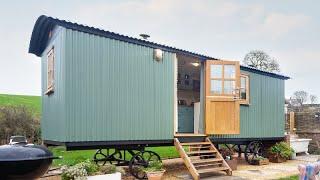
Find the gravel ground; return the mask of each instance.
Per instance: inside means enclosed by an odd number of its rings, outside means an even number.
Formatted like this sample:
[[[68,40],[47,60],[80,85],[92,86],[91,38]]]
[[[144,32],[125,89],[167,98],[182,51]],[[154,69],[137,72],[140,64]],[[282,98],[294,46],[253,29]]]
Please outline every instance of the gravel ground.
[[[258,166],[248,165],[243,159],[239,160],[238,169],[235,171],[233,171],[233,176],[226,176],[224,172],[220,173],[211,174],[210,177],[206,177],[200,178],[206,180],[213,180],[217,179],[222,180],[236,180],[251,179],[255,180],[270,179],[277,179],[282,177],[286,177],[298,174],[297,166],[300,164],[305,164],[314,162],[318,160],[320,156],[316,155],[303,155],[299,156],[298,155],[296,160],[289,160],[283,163],[271,163],[268,165]],[[174,180],[192,180],[192,178],[184,164],[181,158],[163,160],[164,168],[165,166],[166,171],[163,179]],[[124,175],[122,179],[127,180],[132,180],[136,179],[127,172],[125,177]],[[51,176],[53,177],[42,178],[48,180],[59,180],[60,178],[56,176]]]
[[[238,169],[235,171],[233,171],[233,176],[226,176],[225,173],[219,173],[213,174],[209,177],[201,178],[206,180],[213,179],[229,180],[238,179],[255,179],[259,180],[266,179],[276,179],[290,176],[294,175],[298,175],[297,165],[301,164],[305,164],[314,162],[318,160],[320,156],[316,155],[302,155],[298,156],[296,160],[289,160],[283,163],[270,163],[269,165],[257,166],[250,165],[245,162],[245,160],[241,159],[239,160]],[[182,159],[178,158],[179,159],[173,159],[164,161],[164,165],[166,166],[167,172],[164,179],[192,179],[189,173],[183,164]]]

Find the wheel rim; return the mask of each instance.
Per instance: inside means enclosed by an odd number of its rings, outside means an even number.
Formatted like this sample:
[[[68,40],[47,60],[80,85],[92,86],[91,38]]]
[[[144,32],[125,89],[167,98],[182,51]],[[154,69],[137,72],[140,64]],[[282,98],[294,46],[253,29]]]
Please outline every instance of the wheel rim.
[[[146,159],[149,165],[150,162],[156,161],[160,161],[161,160],[159,155],[154,152],[150,151],[144,151],[143,154],[144,159]]]
[[[97,150],[94,156],[94,161],[95,161],[97,165],[102,166],[106,164],[107,155],[104,153],[103,152],[100,148],[99,150]]]
[[[262,143],[260,142],[255,141],[255,142],[248,143],[250,144],[246,147],[245,152],[245,157],[246,161],[250,164],[253,164],[253,160],[259,156],[262,156],[262,152],[263,146],[262,148]]]
[[[138,153],[133,156],[129,164],[129,170],[130,172],[135,178],[140,179],[146,179],[147,177],[146,173],[144,172],[142,168],[148,167],[149,163],[153,161],[160,161],[160,156],[157,154],[151,151],[144,151]]]

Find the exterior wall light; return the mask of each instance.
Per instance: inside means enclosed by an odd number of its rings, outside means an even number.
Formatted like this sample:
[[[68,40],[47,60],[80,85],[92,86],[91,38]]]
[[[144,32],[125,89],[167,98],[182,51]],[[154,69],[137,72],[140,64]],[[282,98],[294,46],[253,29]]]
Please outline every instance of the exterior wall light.
[[[194,66],[197,67],[201,64],[198,62],[194,62],[190,64]]]
[[[160,49],[154,49],[154,59],[159,62],[162,61],[163,57],[163,51]]]

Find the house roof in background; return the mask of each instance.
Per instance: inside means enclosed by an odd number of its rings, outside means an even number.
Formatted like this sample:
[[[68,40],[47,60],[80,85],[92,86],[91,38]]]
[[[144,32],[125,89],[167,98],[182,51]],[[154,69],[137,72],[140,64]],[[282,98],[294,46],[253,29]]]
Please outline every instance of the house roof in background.
[[[56,26],[60,26],[69,29],[82,32],[117,40],[135,44],[148,47],[157,49],[161,49],[168,52],[176,53],[188,56],[191,56],[200,60],[203,61],[210,59],[211,60],[219,60],[219,59],[205,55],[181,49],[174,47],[140,39],[104,30],[93,27],[88,26],[66,21],[43,15],[41,15],[37,20],[33,29],[29,47],[29,53],[35,54],[36,56],[40,56],[45,49],[49,38],[49,32]],[[289,79],[289,77],[281,74],[269,72],[257,69],[253,67],[245,66],[241,65],[241,69],[247,71],[261,74],[278,78],[283,79]]]

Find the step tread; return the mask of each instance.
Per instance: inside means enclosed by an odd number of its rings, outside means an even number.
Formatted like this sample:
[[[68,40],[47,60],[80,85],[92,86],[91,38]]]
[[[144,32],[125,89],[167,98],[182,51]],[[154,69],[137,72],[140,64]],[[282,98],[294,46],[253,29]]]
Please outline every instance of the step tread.
[[[188,155],[201,154],[207,154],[211,153],[215,153],[218,151],[212,150],[201,150],[203,151],[199,150],[201,151],[193,151],[187,152]]]
[[[209,142],[190,142],[186,143],[181,143],[182,146],[188,146],[201,145],[211,145],[211,143]]]
[[[228,167],[217,167],[215,168],[201,169],[199,169],[197,170],[199,174],[207,173],[211,172],[220,171],[230,170],[229,169]]]
[[[198,145],[200,146],[192,145],[194,146],[189,146],[190,149],[195,149],[200,148],[198,149],[203,148],[211,148],[211,146],[209,145]]]
[[[205,167],[210,168],[215,168],[213,166],[217,167],[223,164],[221,163],[223,162],[210,162],[212,163],[198,164],[194,164],[194,166],[197,170],[199,168],[200,169],[204,169]]]
[[[222,162],[223,160],[224,159],[217,158],[214,158],[210,159],[202,159],[192,160],[191,158],[191,162],[194,164],[208,163],[215,162]]]
[[[190,156],[188,157],[192,160],[202,159],[200,158],[206,159],[210,159],[217,158],[216,154],[203,154],[199,156],[196,156],[192,155],[194,156]]]

